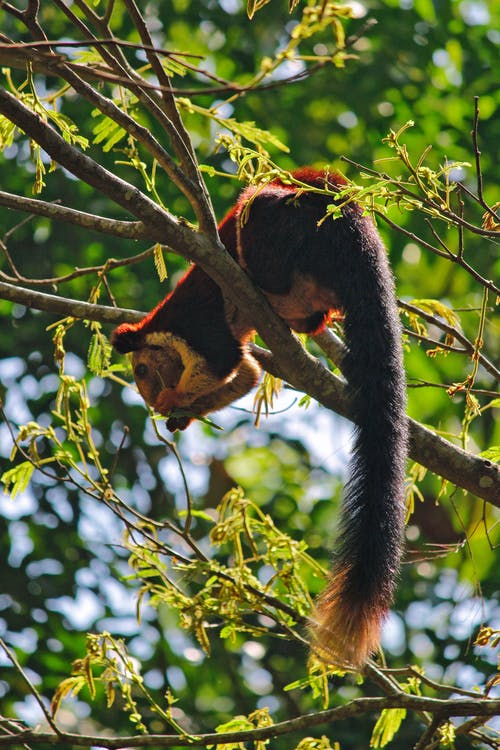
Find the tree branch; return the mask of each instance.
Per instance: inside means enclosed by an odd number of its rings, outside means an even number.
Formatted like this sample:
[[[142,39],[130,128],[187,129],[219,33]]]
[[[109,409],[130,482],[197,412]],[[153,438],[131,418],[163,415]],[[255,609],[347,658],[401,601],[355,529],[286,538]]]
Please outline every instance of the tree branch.
[[[140,221],[125,221],[107,218],[73,209],[65,206],[36,199],[27,198],[0,191],[0,205],[18,211],[26,212],[69,223],[88,229],[128,239],[141,239],[147,235],[145,225]]]
[[[447,480],[500,508],[500,468],[490,461],[465,451],[410,418],[410,456],[416,461]],[[348,391],[345,383],[325,368],[320,361],[305,352],[285,326],[285,330],[303,356],[304,370],[294,368],[297,359],[294,351],[287,351],[282,344],[279,358],[259,347],[251,346],[252,353],[266,370],[288,382],[298,390],[305,392],[326,407],[345,417],[350,418]],[[91,304],[24,289],[0,281],[0,297],[30,307],[59,315],[81,318],[117,325],[122,322],[137,322],[145,316],[142,312]],[[315,338],[340,351],[339,340],[328,343],[329,336],[324,334]],[[286,365],[286,370],[282,366],[282,360]]]
[[[4,243],[0,239],[0,249],[4,254],[11,268],[13,276],[9,276],[6,272],[0,271],[0,279],[11,284],[18,284],[18,283],[38,286],[45,285],[57,285],[85,275],[95,274],[99,276],[103,279],[103,283],[106,283],[106,273],[116,268],[138,263],[152,256],[154,252],[154,248],[149,248],[142,252],[122,259],[109,258],[104,264],[94,266],[77,268],[72,272],[60,276],[41,278],[32,278],[24,277],[17,269]],[[112,295],[109,288],[106,288],[111,299]]]
[[[410,188],[406,187],[406,183],[398,178],[392,178],[387,174],[367,167],[342,155],[341,160],[352,165],[361,172],[364,172],[386,182],[402,195],[419,202],[423,202],[425,206],[436,212],[438,216],[475,234],[497,240],[499,232],[474,225],[466,220],[458,214],[440,205],[436,201],[425,196],[423,197],[414,191],[414,187]],[[384,214],[376,212],[382,218],[384,218]]]
[[[460,342],[464,347],[465,351],[469,354],[475,354],[476,348],[472,342],[460,331],[446,323],[446,322],[414,305],[408,303],[398,299],[398,305],[401,309],[416,315],[420,317],[427,322],[437,327],[441,330]],[[482,354],[478,353],[478,361],[484,368],[488,372],[497,380],[500,380],[500,370]]]
[[[54,721],[50,713],[37,690],[22,667],[14,653],[8,647],[4,640],[0,637],[0,646],[9,660],[22,678],[37,703],[49,725],[56,734],[56,737],[60,735],[59,730]]]
[[[61,66],[60,74],[76,91],[123,128],[141,143],[188,199],[192,206],[202,229],[215,231],[215,221],[211,212],[211,206],[207,207],[199,197],[199,190],[180,168],[147,128],[141,125],[133,118],[116,106],[113,101],[105,97],[72,71],[70,66]],[[207,211],[210,218],[207,220]]]
[[[447,700],[408,695],[401,693],[393,696],[354,699],[345,705],[331,709],[301,716],[269,726],[243,731],[194,735],[170,735],[160,734],[125,736],[116,738],[65,733],[40,732],[29,729],[14,735],[0,737],[0,746],[8,746],[24,742],[35,744],[47,743],[55,747],[64,743],[76,746],[98,746],[112,750],[124,747],[184,747],[217,745],[266,740],[338,721],[354,718],[367,713],[379,712],[391,708],[402,708],[413,711],[425,711],[439,718],[471,716],[494,717],[500,712],[500,699],[451,699]]]
[[[78,301],[15,286],[4,282],[0,282],[0,298],[8,300],[25,306],[31,309],[36,309],[51,313],[59,316],[79,318],[117,325],[126,320],[130,322],[137,322],[144,317],[143,313],[129,310],[125,311],[118,308]]]
[[[161,232],[164,241],[187,246],[195,234],[194,230],[189,230],[172,215],[160,207],[133,185],[114,175],[99,164],[73,147],[49,125],[36,114],[4,89],[0,89],[0,112],[43,148],[55,161],[73,174],[105,195],[133,215],[146,222],[150,221],[157,233]],[[161,240],[156,234],[155,239]]]
[[[160,76],[160,82],[166,79],[168,91],[161,90],[159,95],[142,78],[129,64],[123,53],[118,42],[109,48],[101,48],[103,57],[113,72],[117,72],[121,79],[121,84],[135,93],[143,105],[158,121],[168,135],[174,152],[187,179],[191,180],[194,189],[193,196],[193,203],[200,218],[200,223],[212,237],[216,235],[216,226],[209,196],[201,176],[189,136],[178,113],[175,101],[173,98],[169,80],[164,74]],[[101,18],[85,3],[75,0],[76,4],[84,14],[98,29],[103,36],[112,37],[107,21]],[[89,44],[99,41],[73,12],[60,0],[53,0],[57,5],[77,27],[81,29]],[[137,15],[134,11],[134,3],[127,0],[129,12],[135,25],[150,49],[148,55],[158,59],[151,51],[154,47],[141,16],[137,21]],[[162,67],[158,60],[158,67]]]

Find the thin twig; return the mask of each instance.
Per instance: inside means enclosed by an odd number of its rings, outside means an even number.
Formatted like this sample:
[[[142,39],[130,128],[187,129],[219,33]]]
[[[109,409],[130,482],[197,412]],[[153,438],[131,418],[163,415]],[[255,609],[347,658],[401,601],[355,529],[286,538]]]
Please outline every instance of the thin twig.
[[[464,258],[464,252],[465,248],[464,241],[464,228],[463,223],[460,223],[457,225],[458,236],[457,259],[462,263]],[[457,185],[458,216],[459,216],[462,222],[464,216],[464,202],[462,198],[461,185]]]
[[[11,284],[18,282],[30,285],[58,285],[86,275],[95,274],[102,274],[105,269],[106,272],[117,268],[139,263],[152,256],[154,252],[154,248],[150,248],[140,253],[121,260],[110,258],[104,265],[81,268],[62,276],[50,277],[39,279],[28,278],[21,275],[15,267],[6,247],[0,242],[0,248],[7,258],[12,270],[14,276],[10,277],[3,272],[0,272],[0,278]]]
[[[444,208],[439,204],[428,198],[422,198],[422,196],[414,191],[413,186],[411,190],[404,182],[397,178],[391,178],[387,173],[383,173],[365,166],[345,156],[340,156],[341,160],[350,164],[360,171],[364,172],[388,183],[396,188],[402,195],[417,201],[438,214],[444,221],[450,221],[455,224],[460,224],[466,229],[476,234],[494,239],[498,239],[498,232],[479,227],[461,218],[454,212]],[[382,213],[380,218],[384,218]]]
[[[424,673],[410,665],[407,667],[390,669],[385,669],[384,673],[388,675],[401,676],[411,676],[419,680],[424,684],[436,691],[441,692],[445,692],[449,694],[457,694],[466,697],[479,699],[483,697],[481,694],[476,691],[470,691],[456,686],[438,682],[428,677]]]
[[[423,733],[418,741],[414,746],[413,750],[425,750],[429,748],[429,744],[436,733],[439,727],[443,723],[443,719],[437,715],[432,718],[432,720]]]
[[[433,225],[431,220],[427,216],[424,220],[429,229],[434,237],[443,249],[446,257],[447,257],[451,260],[456,260],[456,257],[439,235],[439,234]],[[423,243],[417,238],[417,241],[421,244]]]
[[[14,653],[9,649],[4,640],[0,637],[0,645],[7,657],[27,685],[30,692],[39,706],[48,724],[57,735],[61,736],[62,734],[45,705],[38,691],[26,674]]]
[[[93,46],[97,47],[113,45],[117,47],[128,48],[143,51],[151,51],[161,56],[171,57],[175,59],[182,58],[203,59],[203,56],[193,53],[178,51],[171,51],[164,48],[153,46],[149,47],[146,45],[125,41],[115,37],[110,38],[97,38],[90,40],[79,41],[71,40],[42,40],[31,42],[24,42],[0,43],[0,48],[15,49],[28,49],[32,48],[37,49],[47,47],[79,48]],[[195,68],[196,72],[204,72],[199,69]]]
[[[465,183],[460,183],[460,187],[463,192],[475,202],[480,204],[492,218],[495,222],[500,223],[500,215],[492,207],[485,203],[486,202],[481,203],[478,196],[471,191]]]
[[[153,414],[151,414],[153,428],[159,441],[168,447],[169,451],[174,455],[182,478],[186,500],[187,510],[186,515],[186,519],[183,531],[183,535],[187,536],[189,535],[192,522],[192,514],[193,502],[187,478],[179,451],[178,450],[177,446],[173,440],[169,440],[159,432],[157,420],[155,419]]]
[[[434,325],[447,334],[461,343],[468,354],[476,356],[476,347],[462,332],[451,326],[438,317],[424,311],[417,306],[410,303],[398,300],[398,306],[402,309],[418,316],[430,324]],[[500,380],[500,370],[481,353],[477,352],[479,362],[496,380]],[[438,346],[443,346],[440,342]]]
[[[452,345],[447,344],[438,340],[430,338],[429,336],[420,334],[412,330],[413,329],[403,328],[403,333],[408,336],[420,341],[424,342],[437,348],[443,351],[460,354],[466,355],[469,353],[467,349],[463,348],[459,348]]]
[[[471,134],[475,160],[476,170],[477,186],[478,200],[484,208],[488,208],[484,201],[483,192],[483,184],[481,162],[481,152],[479,149],[478,138],[479,116],[479,97],[474,95],[474,116],[473,127]]]
[[[407,383],[407,387],[412,389],[427,388],[434,388],[446,390],[450,390],[451,384],[437,383],[417,378],[413,378]],[[469,391],[474,394],[496,399],[499,392],[485,389],[473,388]]]

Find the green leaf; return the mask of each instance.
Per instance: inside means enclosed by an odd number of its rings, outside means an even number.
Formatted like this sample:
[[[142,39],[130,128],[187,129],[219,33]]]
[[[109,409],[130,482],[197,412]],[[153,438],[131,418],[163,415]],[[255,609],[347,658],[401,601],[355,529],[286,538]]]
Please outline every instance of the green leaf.
[[[455,747],[454,743],[456,738],[456,730],[454,726],[451,722],[447,722],[440,727],[439,726],[438,732],[440,736],[440,741],[439,748],[453,748]]]
[[[492,446],[487,449],[479,453],[479,456],[488,460],[495,462],[500,463],[500,446]]]
[[[96,332],[92,337],[89,346],[87,360],[88,368],[95,374],[100,375],[108,368],[110,360],[112,348],[105,336],[100,332]]]
[[[93,142],[97,144],[103,143],[103,151],[108,152],[119,142],[125,137],[127,136],[127,132],[114,121],[108,117],[102,116],[98,110],[94,110],[92,115],[101,117],[93,128],[94,137]]]
[[[5,492],[7,495],[10,491],[10,497],[14,500],[17,495],[25,490],[28,485],[35,468],[34,464],[29,461],[25,461],[5,472],[0,478],[5,486]]]
[[[221,724],[215,727],[215,731],[218,733],[222,733],[251,730],[255,728],[253,724],[249,720],[246,716],[238,715],[229,721],[223,724]]]
[[[409,302],[414,306],[419,308],[423,311],[437,316],[441,318],[451,326],[461,329],[459,317],[452,309],[440,301],[433,299],[414,299]]]
[[[392,740],[398,731],[401,724],[405,718],[407,713],[406,709],[395,708],[397,709],[384,709],[381,714],[375,725],[370,742],[370,747],[377,748],[383,748]]]
[[[500,408],[500,398],[496,398],[494,399],[487,404],[488,408]]]
[[[12,145],[14,138],[15,131],[16,127],[13,123],[4,116],[0,116],[0,151]]]
[[[304,737],[299,743],[294,750],[340,750],[340,745],[337,741],[332,745],[329,738],[324,735],[320,738],[310,737]]]
[[[233,118],[225,118],[217,114],[216,109],[205,108],[194,104],[191,100],[179,97],[177,101],[178,106],[186,112],[199,114],[214,121],[235,135],[239,136],[258,146],[260,148],[265,144],[271,145],[285,153],[289,153],[289,148],[273,134],[256,126],[254,121],[246,121],[240,122]]]
[[[200,518],[209,522],[212,524],[214,523],[214,518],[204,511],[195,509],[191,509],[189,513],[192,517]],[[177,513],[181,517],[185,517],[189,514],[187,510],[182,510]]]
[[[57,712],[62,699],[71,693],[76,696],[86,684],[85,678],[82,676],[74,676],[76,677],[71,677],[64,680],[58,686],[51,702],[51,711],[53,716],[55,716]]]
[[[168,274],[163,253],[163,249],[161,243],[156,243],[153,250],[154,263],[160,282],[162,282],[168,278]]]

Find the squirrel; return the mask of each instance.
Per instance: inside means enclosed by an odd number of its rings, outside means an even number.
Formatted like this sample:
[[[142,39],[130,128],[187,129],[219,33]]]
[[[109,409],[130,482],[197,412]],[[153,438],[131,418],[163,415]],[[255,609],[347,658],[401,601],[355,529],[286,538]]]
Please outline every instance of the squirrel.
[[[379,645],[381,628],[392,603],[403,545],[404,513],[403,488],[407,447],[406,397],[400,325],[393,281],[384,245],[373,223],[356,202],[344,202],[339,218],[327,217],[327,207],[336,201],[324,193],[305,190],[293,182],[276,179],[262,187],[247,187],[218,227],[221,241],[269,301],[274,310],[294,331],[312,334],[323,330],[333,312],[343,311],[346,351],[341,366],[348,383],[355,430],[351,462],[345,487],[338,534],[330,578],[316,605],[311,628],[313,647],[325,660],[344,668],[359,669]],[[170,294],[138,324],[122,324],[112,333],[111,342],[120,353],[132,352],[132,365],[137,386],[145,401],[166,417],[168,430],[185,429],[194,417],[222,408],[249,391],[259,379],[260,367],[247,346],[254,332],[252,326],[200,267],[193,265]],[[319,189],[341,190],[347,181],[337,173],[304,168],[291,173],[295,181]]]

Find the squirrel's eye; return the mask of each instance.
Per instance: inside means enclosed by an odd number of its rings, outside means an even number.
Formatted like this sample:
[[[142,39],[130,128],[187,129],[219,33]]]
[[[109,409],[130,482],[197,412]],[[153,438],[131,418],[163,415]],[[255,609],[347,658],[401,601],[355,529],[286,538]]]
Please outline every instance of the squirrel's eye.
[[[148,368],[145,364],[141,363],[135,368],[134,372],[137,377],[142,378],[146,377],[148,374]]]

